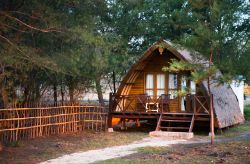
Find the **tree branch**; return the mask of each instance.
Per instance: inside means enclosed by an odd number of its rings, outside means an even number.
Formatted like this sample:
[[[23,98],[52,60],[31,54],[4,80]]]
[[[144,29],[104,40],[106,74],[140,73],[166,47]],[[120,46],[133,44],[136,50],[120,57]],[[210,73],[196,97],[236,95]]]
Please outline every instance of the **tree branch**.
[[[15,20],[15,21],[24,26],[28,28],[33,30],[42,32],[46,33],[51,32],[63,32],[58,30],[57,30],[53,28],[43,29],[35,27],[26,23],[15,17],[9,15],[3,12],[0,12],[1,15],[3,15],[8,18],[11,19]]]
[[[24,33],[28,33],[28,31],[22,30],[20,30],[12,26],[5,24],[4,24],[0,22],[0,25],[4,26],[17,31]]]

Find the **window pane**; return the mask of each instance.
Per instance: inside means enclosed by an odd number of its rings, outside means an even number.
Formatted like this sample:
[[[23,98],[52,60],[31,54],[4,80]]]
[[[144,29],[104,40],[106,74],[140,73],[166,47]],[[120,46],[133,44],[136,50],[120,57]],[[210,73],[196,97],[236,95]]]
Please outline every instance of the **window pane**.
[[[162,96],[160,95],[165,94],[165,91],[163,90],[157,90],[157,97]]]
[[[177,89],[177,75],[175,74],[169,74],[169,89]]]
[[[153,89],[153,82],[154,84],[153,79],[153,74],[147,74],[146,79],[146,89]]]
[[[195,82],[191,81],[190,85],[191,87],[191,94],[195,94],[196,92],[196,86]]]
[[[157,89],[165,89],[165,75],[163,74],[158,74],[157,77]]]
[[[182,76],[181,81],[181,90],[184,91],[186,89],[187,85],[187,77],[186,76]]]
[[[146,94],[149,96],[153,96],[153,90],[146,90]]]

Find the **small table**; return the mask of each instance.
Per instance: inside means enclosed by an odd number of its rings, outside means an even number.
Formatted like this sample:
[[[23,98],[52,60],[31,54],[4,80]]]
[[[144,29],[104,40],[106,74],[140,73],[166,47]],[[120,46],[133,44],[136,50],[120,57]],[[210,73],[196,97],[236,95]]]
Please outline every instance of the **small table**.
[[[159,112],[159,103],[149,102],[150,103],[146,103],[146,112],[153,112],[151,111],[155,112]]]

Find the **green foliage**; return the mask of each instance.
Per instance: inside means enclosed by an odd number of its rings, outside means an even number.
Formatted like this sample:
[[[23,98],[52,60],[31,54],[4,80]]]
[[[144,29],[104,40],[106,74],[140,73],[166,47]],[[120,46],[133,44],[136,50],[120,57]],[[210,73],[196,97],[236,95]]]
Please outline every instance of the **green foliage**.
[[[175,59],[173,59],[169,62],[169,66],[166,66],[162,68],[163,71],[168,72],[172,72],[176,73],[180,72],[189,71],[191,72],[190,80],[194,81],[196,84],[200,84],[203,81],[207,79],[215,74],[217,70],[215,66],[211,66],[207,68],[207,67],[201,64],[194,64],[181,60],[179,61]]]
[[[244,108],[244,114],[245,120],[250,120],[250,106],[248,105],[247,104]]]
[[[248,10],[250,4],[246,2],[241,0],[231,1],[230,2],[222,0],[208,1],[189,1],[189,10],[192,15],[190,15],[194,21],[188,23],[190,26],[190,32],[182,36],[178,43],[192,50],[194,50],[200,53],[208,60],[211,52],[213,57],[213,64],[217,66],[227,77],[220,80],[225,81],[229,81],[229,78],[233,78],[237,75],[243,75],[248,78],[249,76],[246,70],[247,65],[250,63],[243,59],[247,59],[247,46],[249,38],[249,14]]]
[[[116,75],[116,81],[120,81],[126,71],[146,48],[161,38],[166,39],[200,53],[207,60],[212,51],[213,57],[213,64],[226,75],[219,80],[222,82],[229,81],[236,75],[243,74],[249,81],[250,75],[248,67],[250,59],[249,33],[250,29],[249,16],[249,3],[243,0],[228,1],[224,0],[197,0],[193,1],[185,0],[171,0],[167,2],[163,0],[156,1],[110,0],[104,1],[98,0],[94,1],[90,0],[61,0],[55,1],[47,0],[41,1],[35,0],[31,2],[11,0],[0,2],[0,84],[1,96],[0,100],[6,101],[38,101],[46,89],[53,85],[64,89],[71,88],[72,93],[76,90],[81,91],[93,87],[102,79],[110,81],[114,71]],[[205,71],[201,66],[192,66],[183,62],[173,62],[165,71],[179,71],[192,70],[192,76],[197,83],[209,76],[213,75],[215,67]],[[21,95],[16,96],[17,87],[22,91]]]
[[[186,62],[182,60],[179,61],[175,59],[171,59],[170,63],[169,61],[169,66],[166,66],[162,68],[163,71],[168,72],[172,72],[177,73],[183,71],[189,71],[196,70],[194,69],[198,67],[195,67],[199,65],[192,64],[188,62]]]
[[[226,0],[215,0],[211,1],[207,0],[197,0],[193,1],[183,0],[171,0],[167,3],[162,0],[155,2],[156,1],[110,1],[112,19],[115,19],[114,30],[127,39],[131,46],[129,51],[139,54],[155,42],[161,38],[169,40],[182,46],[200,53],[205,59],[209,59],[211,51],[213,55],[213,64],[223,72],[223,74],[230,74],[231,78],[235,77],[235,75],[243,75],[249,80],[249,73],[248,69],[249,61],[249,31],[250,27],[249,20],[249,10],[250,4],[243,0],[228,1]]]

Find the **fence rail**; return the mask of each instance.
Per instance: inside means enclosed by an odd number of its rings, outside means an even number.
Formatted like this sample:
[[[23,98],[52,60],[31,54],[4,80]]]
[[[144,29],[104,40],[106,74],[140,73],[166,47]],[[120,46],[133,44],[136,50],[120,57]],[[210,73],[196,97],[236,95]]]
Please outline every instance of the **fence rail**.
[[[41,136],[47,136],[53,134],[59,134],[63,133],[72,132],[83,131],[84,129],[88,129],[97,131],[104,130],[107,128],[108,109],[104,107],[94,106],[82,106],[78,105],[76,106],[66,106],[46,107],[24,108],[20,108],[0,109],[0,139],[2,143],[7,143],[27,138],[33,138]]]

